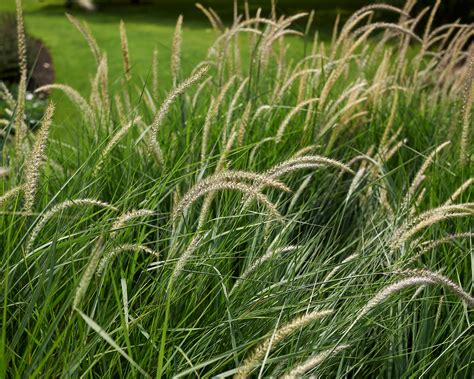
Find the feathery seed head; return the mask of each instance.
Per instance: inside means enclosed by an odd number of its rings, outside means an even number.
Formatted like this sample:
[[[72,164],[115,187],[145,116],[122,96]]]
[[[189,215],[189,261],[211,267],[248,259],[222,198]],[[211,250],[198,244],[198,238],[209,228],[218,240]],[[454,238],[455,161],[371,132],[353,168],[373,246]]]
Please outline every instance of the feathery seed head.
[[[15,129],[15,151],[17,155],[17,159],[21,162],[26,154],[27,152],[26,140],[27,132],[27,128],[24,121],[25,115],[25,107],[26,85],[27,78],[26,72],[21,74],[20,80],[18,88],[18,97],[16,103],[15,119],[14,123]]]
[[[106,202],[100,201],[100,200],[84,198],[84,199],[67,200],[54,206],[49,210],[44,213],[31,232],[26,244],[26,251],[28,252],[32,250],[33,244],[40,232],[49,220],[54,216],[64,210],[73,206],[95,206],[108,209],[115,211],[119,211],[116,207]]]
[[[26,163],[24,197],[25,201],[24,208],[25,212],[31,212],[37,190],[41,167],[44,161],[47,141],[54,111],[54,107],[53,103],[50,103],[47,108],[42,120],[40,129],[37,134],[34,146]]]
[[[251,108],[251,102],[249,102],[245,108],[242,116],[240,120],[239,121],[238,133],[237,138],[237,146],[242,146],[244,139],[250,114]]]
[[[407,277],[386,287],[381,290],[370,300],[366,304],[359,312],[348,330],[352,329],[353,326],[378,305],[385,301],[390,296],[404,289],[415,286],[434,285],[439,285],[447,287],[452,292],[465,301],[470,308],[474,307],[474,298],[472,297],[461,288],[449,279],[439,274],[425,270],[408,270],[399,273]]]
[[[146,209],[140,209],[136,210],[133,210],[129,212],[123,214],[118,217],[113,223],[111,228],[112,236],[115,236],[124,225],[131,220],[133,220],[137,218],[151,216],[155,214],[156,213],[152,210]]]
[[[353,21],[361,15],[367,12],[377,10],[385,10],[394,12],[408,18],[409,16],[408,12],[406,10],[395,7],[388,4],[380,3],[376,4],[371,4],[363,7],[358,10],[351,15],[346,22],[346,25],[351,25]]]
[[[469,308],[474,308],[474,298],[469,294],[463,290],[460,286],[456,284],[449,278],[438,273],[423,269],[414,269],[410,270],[401,271],[400,274],[404,276],[410,277],[414,277],[416,276],[426,278],[432,280],[433,283],[443,286],[450,290],[452,293],[456,295],[461,299],[465,301]]]
[[[73,309],[78,308],[87,290],[99,263],[104,249],[103,242],[103,237],[100,237],[97,241],[93,249],[92,255],[88,265],[87,265],[76,289],[72,305]]]
[[[10,168],[8,167],[0,167],[0,177],[5,177],[9,175],[10,173]]]
[[[447,243],[466,238],[467,239],[474,238],[474,232],[467,232],[463,233],[459,233],[446,236],[446,237],[434,240],[425,241],[417,246],[415,242],[411,244],[413,248],[417,248],[418,252],[414,256],[410,258],[407,264],[412,264],[418,260],[423,254],[443,244]]]
[[[124,67],[125,77],[127,81],[130,81],[132,77],[131,76],[131,72],[130,57],[129,52],[128,43],[125,26],[125,24],[122,19],[120,22],[120,31],[121,47]]]
[[[423,43],[422,39],[415,34],[414,35],[413,31],[402,26],[397,24],[384,22],[375,22],[377,23],[372,23],[362,27],[356,30],[353,34],[357,36],[368,30],[372,31],[376,29],[391,29],[407,35],[411,37],[421,43]]]
[[[175,99],[189,87],[193,84],[201,79],[208,71],[208,67],[206,66],[199,70],[191,76],[182,82],[172,90],[162,104],[157,113],[155,117],[151,126],[151,133],[149,145],[151,151],[156,151],[156,148],[160,148],[157,140],[159,129],[164,118],[168,112],[171,106]]]
[[[27,62],[26,39],[23,19],[23,15],[22,0],[16,0],[16,23],[17,29],[18,49],[18,53],[20,73],[21,76],[27,77]]]
[[[93,2],[93,0],[77,0],[78,5],[82,8],[87,11],[93,11],[95,10],[95,6]]]
[[[296,318],[285,325],[275,330],[272,336],[268,338],[256,347],[253,351],[242,363],[233,379],[243,379],[248,377],[254,367],[258,365],[267,352],[274,346],[275,346],[285,338],[294,332],[304,327],[313,322],[325,317],[333,314],[334,310],[325,310],[321,311],[314,311]]]
[[[4,101],[10,109],[14,109],[16,104],[16,102],[13,96],[3,81],[0,81],[0,99]]]
[[[227,128],[230,124],[232,119],[233,112],[242,93],[249,80],[250,77],[246,77],[241,83],[238,88],[234,95],[226,116],[226,126]]]
[[[474,182],[474,178],[470,178],[464,182],[450,197],[444,204],[445,205],[450,205],[460,196],[465,192],[465,190],[469,188]]]
[[[180,15],[177,21],[174,35],[173,40],[171,56],[171,72],[174,84],[178,83],[177,82],[180,69],[181,54],[182,34],[182,29],[183,17],[184,16]]]
[[[143,252],[156,257],[158,260],[159,256],[159,253],[154,251],[146,246],[137,244],[123,244],[113,249],[104,255],[100,261],[95,272],[97,276],[101,276],[104,271],[109,263],[113,259],[122,253],[127,252]]]
[[[291,158],[288,160],[280,163],[267,171],[265,175],[275,178],[279,177],[289,172],[302,168],[307,168],[304,166],[300,166],[305,164],[316,165],[312,167],[327,166],[333,166],[338,168],[344,171],[354,174],[354,171],[349,167],[343,163],[333,159],[322,156],[316,155],[309,155],[307,156],[302,156],[295,158]]]
[[[184,252],[179,258],[174,269],[171,279],[173,281],[180,275],[189,259],[198,247],[203,239],[208,233],[198,234],[193,238]]]
[[[462,203],[464,204],[446,205],[431,209],[419,215],[409,222],[406,222],[393,233],[390,244],[393,250],[399,248],[414,235],[424,229],[438,222],[452,218],[468,216],[474,214],[474,203]]]
[[[469,162],[470,158],[468,148],[469,145],[470,129],[472,129],[471,118],[471,112],[472,106],[474,99],[474,48],[471,48],[470,54],[468,60],[469,64],[468,69],[467,79],[465,85],[463,98],[462,121],[462,126],[460,146],[460,158],[461,164],[465,165]]]
[[[219,25],[217,20],[215,19],[213,14],[206,9],[202,4],[198,3],[196,3],[195,6],[204,13],[204,14],[208,19],[212,26],[215,31],[217,32],[221,31],[220,25]]]
[[[140,121],[140,117],[137,117],[123,126],[110,140],[107,145],[102,152],[94,170],[93,175],[96,176],[99,172],[106,157],[118,143],[125,134],[135,125]]]
[[[152,92],[154,99],[158,99],[158,50],[156,47],[153,51],[152,66]]]
[[[52,89],[57,89],[63,91],[66,96],[79,108],[83,115],[90,123],[95,124],[95,118],[94,113],[92,109],[86,100],[80,95],[78,91],[67,85],[59,84],[49,84],[51,85],[46,85],[39,88],[35,90],[36,93],[41,92],[46,92]]]
[[[24,185],[20,185],[18,186],[13,188],[4,193],[1,197],[0,195],[0,206],[1,206],[10,199],[14,197],[20,193],[24,190]]]
[[[197,200],[201,197],[209,193],[214,193],[225,190],[231,190],[241,192],[249,196],[254,197],[267,208],[274,217],[281,220],[281,216],[273,203],[270,202],[267,197],[260,192],[257,192],[253,186],[233,181],[218,180],[208,184],[205,186],[196,186],[186,193],[175,207],[171,216],[171,220],[174,222],[178,216],[193,204]]]
[[[68,19],[76,28],[82,35],[88,44],[91,51],[96,61],[96,64],[99,65],[101,58],[101,53],[97,43],[86,23],[81,24],[81,22],[70,14],[66,13],[66,16]]]
[[[287,374],[282,377],[282,379],[296,379],[300,378],[307,372],[312,369],[316,367],[331,356],[336,354],[350,347],[350,345],[342,344],[326,350],[313,356],[306,361],[300,364],[294,368]]]

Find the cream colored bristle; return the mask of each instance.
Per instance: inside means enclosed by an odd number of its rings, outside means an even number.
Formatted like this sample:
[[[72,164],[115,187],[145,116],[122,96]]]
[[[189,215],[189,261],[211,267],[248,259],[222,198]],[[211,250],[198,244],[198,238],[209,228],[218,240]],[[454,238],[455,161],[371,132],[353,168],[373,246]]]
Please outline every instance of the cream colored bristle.
[[[172,275],[172,279],[173,281],[181,274],[185,267],[187,262],[198,247],[202,240],[205,236],[204,234],[197,234],[191,241],[186,249],[183,254],[179,257]]]
[[[292,369],[289,373],[283,376],[282,379],[297,379],[302,377],[308,371],[313,369],[319,365],[331,356],[336,354],[350,347],[350,345],[345,344],[339,345],[321,352],[310,358],[306,361],[300,364],[296,367]]]
[[[99,158],[94,169],[93,175],[97,175],[101,169],[104,161],[113,149],[119,142],[127,133],[131,128],[139,122],[139,118],[135,118],[135,119],[122,126],[114,135],[110,140],[104,149]]]
[[[116,207],[106,202],[100,201],[100,200],[84,198],[85,199],[81,199],[67,200],[54,206],[48,211],[44,212],[42,216],[36,224],[29,236],[26,243],[26,251],[30,252],[33,246],[33,244],[40,232],[50,219],[64,210],[74,206],[97,206],[103,208],[109,209],[115,211],[119,211]]]
[[[182,31],[183,17],[181,14],[178,18],[175,29],[172,46],[171,55],[171,73],[174,85],[176,85],[179,76],[181,63],[181,55],[182,35]]]
[[[347,330],[351,330],[355,324],[359,322],[363,317],[394,294],[404,289],[412,287],[417,287],[427,285],[438,285],[447,287],[452,292],[465,301],[470,308],[474,307],[474,299],[460,287],[449,279],[439,274],[424,270],[412,270],[402,272],[407,278],[398,281],[382,289],[359,311],[350,327]]]
[[[474,178],[470,178],[464,182],[450,197],[444,204],[445,205],[450,205],[464,193],[474,182]]]
[[[137,244],[125,244],[117,247],[113,249],[104,255],[101,259],[97,266],[96,271],[95,270],[96,275],[101,276],[104,271],[111,261],[116,257],[122,253],[129,252],[143,252],[155,257],[158,259],[160,254],[145,246]]]
[[[111,234],[112,236],[116,236],[116,235],[126,223],[137,218],[151,216],[155,214],[155,211],[147,209],[139,209],[137,210],[133,210],[125,213],[119,216],[114,222],[111,228]]]
[[[161,124],[162,123],[170,108],[175,99],[189,87],[196,82],[202,79],[202,77],[208,72],[208,67],[203,67],[193,75],[182,82],[171,91],[160,107],[150,127],[151,131],[149,139],[149,147],[151,152],[154,153],[159,163],[163,163],[163,157],[157,139]]]
[[[16,0],[16,24],[17,28],[18,50],[18,55],[20,72],[20,76],[27,78],[27,60],[26,39],[24,27],[23,14],[22,0]]]
[[[68,19],[78,30],[82,35],[88,44],[93,55],[96,61],[97,65],[99,65],[101,58],[101,53],[97,43],[90,30],[86,24],[81,24],[81,22],[77,19],[71,15],[66,13]]]
[[[125,77],[128,82],[132,79],[131,72],[130,56],[129,52],[128,43],[126,32],[125,24],[122,19],[120,22],[120,31],[121,47],[123,60]]]
[[[52,122],[52,118],[54,113],[54,106],[51,102],[47,108],[42,120],[40,129],[37,134],[35,143],[28,159],[26,163],[24,197],[25,201],[24,206],[24,212],[31,212],[34,202],[39,180],[41,167],[45,159],[45,151],[49,133],[49,129]]]
[[[82,97],[78,91],[67,85],[59,84],[52,84],[46,85],[38,88],[35,92],[47,92],[52,89],[57,89],[63,91],[66,96],[78,107],[88,122],[95,124],[95,117],[94,113],[92,109],[86,100]]]
[[[275,218],[280,219],[281,217],[276,207],[266,196],[261,193],[256,191],[254,187],[246,184],[232,181],[217,181],[204,187],[200,187],[196,189],[193,189],[183,196],[183,197],[174,209],[171,217],[173,221],[196,201],[201,197],[207,194],[210,194],[225,190],[230,190],[237,191],[257,199],[257,201],[263,204]]]
[[[322,311],[314,311],[299,317],[276,329],[272,335],[257,346],[253,351],[241,364],[233,378],[236,379],[243,379],[248,378],[253,368],[254,368],[259,364],[261,360],[270,349],[280,343],[285,338],[300,329],[318,320],[333,314],[334,310],[324,310]]]
[[[9,199],[13,198],[22,192],[23,192],[24,188],[24,185],[20,185],[20,186],[15,187],[7,191],[1,196],[0,197],[0,206],[4,205]]]

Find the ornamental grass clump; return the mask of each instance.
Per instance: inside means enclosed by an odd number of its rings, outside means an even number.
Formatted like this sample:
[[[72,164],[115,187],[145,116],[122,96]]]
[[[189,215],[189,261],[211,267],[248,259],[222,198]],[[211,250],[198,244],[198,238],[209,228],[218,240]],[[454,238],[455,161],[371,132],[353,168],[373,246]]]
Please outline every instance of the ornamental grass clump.
[[[400,7],[380,3],[369,5],[350,15],[340,14],[332,30],[332,38],[318,30],[318,11],[280,16],[277,1],[257,10],[246,0],[234,2],[232,18],[220,18],[214,9],[198,5],[211,24],[207,34],[179,17],[168,38],[149,43],[150,67],[135,53],[136,33],[127,33],[124,21],[113,27],[117,37],[117,55],[101,47],[82,17],[67,16],[93,55],[89,90],[83,91],[65,84],[51,84],[38,90],[54,92],[55,113],[52,103],[36,122],[29,119],[28,68],[24,63],[25,49],[19,40],[19,89],[0,83],[0,328],[0,377],[204,377],[358,377],[470,377],[472,364],[472,223],[474,212],[470,141],[472,110],[472,26],[458,21],[439,26],[443,3],[438,0],[418,11],[413,0]],[[24,37],[21,1],[17,0],[18,40]],[[203,61],[186,47],[199,40]]]

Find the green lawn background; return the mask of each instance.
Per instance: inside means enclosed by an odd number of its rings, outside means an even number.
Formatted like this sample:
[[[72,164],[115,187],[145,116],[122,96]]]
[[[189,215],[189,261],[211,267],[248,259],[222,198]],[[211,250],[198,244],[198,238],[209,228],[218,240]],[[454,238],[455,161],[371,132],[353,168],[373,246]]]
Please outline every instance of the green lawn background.
[[[140,87],[147,79],[150,72],[153,52],[155,46],[159,52],[159,80],[162,93],[168,89],[171,83],[169,70],[170,64],[170,52],[177,16],[184,12],[182,56],[181,61],[183,76],[189,74],[195,65],[206,57],[209,48],[216,36],[205,16],[195,7],[183,9],[162,8],[152,4],[136,6],[128,4],[102,5],[97,12],[85,12],[77,9],[67,10],[61,0],[23,0],[24,17],[27,33],[41,39],[52,55],[55,72],[55,82],[72,86],[85,96],[89,95],[90,81],[95,72],[95,62],[86,42],[81,35],[65,16],[66,11],[88,23],[101,48],[108,53],[109,77],[112,87],[122,85],[123,68],[120,45],[119,22],[123,19],[126,25],[130,53],[134,76],[134,84]],[[72,105],[63,94],[53,90],[51,98],[56,104],[56,119],[65,124],[65,128],[72,127],[75,119],[75,112]],[[15,12],[15,0],[1,0],[0,5],[0,12]],[[302,53],[302,43],[293,39],[290,44],[295,58]]]

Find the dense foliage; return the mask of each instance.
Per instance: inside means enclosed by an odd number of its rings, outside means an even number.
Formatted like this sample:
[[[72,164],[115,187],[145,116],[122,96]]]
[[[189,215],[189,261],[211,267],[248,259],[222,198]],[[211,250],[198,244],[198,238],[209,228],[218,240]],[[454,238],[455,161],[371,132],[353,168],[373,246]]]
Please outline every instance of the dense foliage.
[[[189,73],[181,67],[182,18],[178,18],[169,67],[160,67],[157,52],[140,88],[132,84],[135,73],[124,24],[119,25],[124,72],[121,78],[109,78],[107,58],[84,23],[68,15],[71,22],[84,36],[97,64],[88,98],[67,85],[55,84],[39,90],[62,91],[77,108],[75,140],[66,142],[50,137],[52,128],[61,128],[61,120],[54,120],[54,104],[50,104],[35,134],[24,126],[26,71],[19,27],[21,84],[16,98],[3,87],[1,93],[11,116],[1,121],[4,134],[16,132],[2,150],[0,239],[1,249],[0,309],[1,313],[0,376],[53,377],[185,377],[311,376],[332,377],[470,377],[473,353],[472,240],[472,152],[473,51],[465,51],[473,26],[461,24],[432,28],[437,6],[419,15],[411,15],[411,0],[401,9],[383,5],[368,6],[353,14],[344,25],[336,26],[332,41],[325,43],[312,34],[311,15],[266,18],[248,12],[227,25],[208,8],[202,8],[215,29],[216,39],[205,60]],[[370,22],[372,14],[395,13],[398,23]],[[171,90],[165,90],[158,73],[166,69],[172,72]],[[288,45],[302,40],[304,54],[288,54]],[[304,32],[292,28],[293,21],[307,19]],[[423,23],[421,35],[413,33]]]

